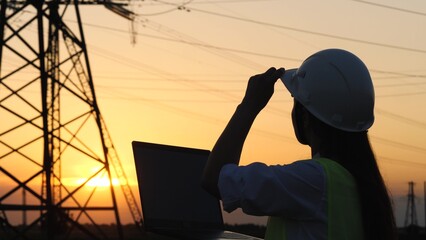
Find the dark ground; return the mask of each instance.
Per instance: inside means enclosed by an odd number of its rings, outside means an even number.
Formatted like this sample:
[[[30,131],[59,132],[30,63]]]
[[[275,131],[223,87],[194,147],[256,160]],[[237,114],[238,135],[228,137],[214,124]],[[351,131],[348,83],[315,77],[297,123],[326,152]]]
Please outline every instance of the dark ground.
[[[118,239],[117,228],[115,225],[100,225],[101,232],[92,225],[84,225],[85,228],[94,234],[93,238],[84,233],[80,230],[74,229],[70,235],[62,234],[56,235],[55,240],[63,240],[67,239],[72,240],[101,239]],[[144,233],[132,224],[123,226],[124,238],[126,240],[174,240],[172,238],[151,234]],[[38,227],[34,227],[33,230],[27,231],[24,237],[18,237],[13,229],[0,227],[0,240],[19,239],[39,240],[46,239]],[[266,228],[263,226],[248,224],[245,225],[226,225],[224,229],[231,231],[238,232],[253,236],[260,238],[263,238],[265,233]],[[416,226],[405,229],[399,229],[399,240],[426,240],[425,229]],[[19,231],[21,229],[15,229]]]

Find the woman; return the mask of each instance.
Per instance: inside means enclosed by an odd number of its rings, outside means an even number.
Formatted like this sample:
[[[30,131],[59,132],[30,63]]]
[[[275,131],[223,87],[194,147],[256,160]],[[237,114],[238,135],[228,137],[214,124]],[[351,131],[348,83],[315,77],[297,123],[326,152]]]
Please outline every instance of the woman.
[[[305,60],[299,69],[288,70],[271,68],[265,73],[251,77],[244,97],[213,149],[204,172],[203,185],[208,191],[222,199],[225,210],[230,212],[240,207],[247,214],[269,216],[265,239],[330,239],[347,240],[351,239],[384,240],[396,239],[396,228],[391,203],[368,139],[367,131],[374,122],[374,91],[370,75],[366,67],[360,59],[351,53],[338,49],[327,49],[314,54]],[[250,128],[258,113],[266,106],[274,91],[274,83],[280,78],[294,98],[292,117],[295,134],[299,142],[310,146],[312,159],[297,161],[289,165],[267,166],[262,163],[254,163],[247,166],[238,166],[243,145]]]

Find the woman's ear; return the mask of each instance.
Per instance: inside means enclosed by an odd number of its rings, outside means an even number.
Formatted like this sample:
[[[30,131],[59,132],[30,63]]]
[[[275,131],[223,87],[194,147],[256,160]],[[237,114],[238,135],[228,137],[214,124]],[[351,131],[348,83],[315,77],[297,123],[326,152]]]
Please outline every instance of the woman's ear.
[[[296,101],[295,100],[292,112],[292,118],[293,126],[296,137],[299,142],[300,143],[304,145],[309,145],[308,138],[307,139],[308,123],[308,117],[306,111],[302,105]]]

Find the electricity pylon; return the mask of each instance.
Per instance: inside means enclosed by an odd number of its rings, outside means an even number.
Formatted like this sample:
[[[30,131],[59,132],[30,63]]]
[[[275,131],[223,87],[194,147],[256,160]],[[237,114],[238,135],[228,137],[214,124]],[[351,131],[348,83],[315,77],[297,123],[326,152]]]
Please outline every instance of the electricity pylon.
[[[75,231],[91,239],[124,239],[118,208],[117,198],[113,180],[113,168],[123,191],[126,202],[136,223],[140,225],[142,221],[139,209],[103,119],[97,102],[79,7],[83,4],[101,4],[120,15],[132,18],[131,13],[122,7],[129,1],[87,0],[1,0],[0,19],[0,185],[0,238],[29,239],[35,238],[34,232],[41,227],[42,239],[69,238]],[[100,213],[109,215],[117,226],[115,236],[106,233],[99,227]],[[109,183],[107,194],[94,182],[104,178],[108,179]],[[72,25],[65,22],[65,17],[75,19]],[[90,228],[83,223],[92,224]]]
[[[406,227],[413,226],[417,226],[418,224],[417,219],[416,208],[415,199],[416,197],[414,191],[414,182],[409,182],[409,191],[407,197],[408,197],[407,201],[407,205],[405,218],[404,225]]]

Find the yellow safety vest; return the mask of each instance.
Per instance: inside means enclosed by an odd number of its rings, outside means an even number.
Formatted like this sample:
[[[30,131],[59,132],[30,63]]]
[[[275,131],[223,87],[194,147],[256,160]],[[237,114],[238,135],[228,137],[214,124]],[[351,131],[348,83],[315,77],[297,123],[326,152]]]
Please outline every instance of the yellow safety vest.
[[[356,183],[354,178],[346,169],[336,162],[325,158],[313,159],[323,166],[326,175],[327,197],[327,240],[363,240],[363,232],[361,206]],[[269,217],[265,238],[265,240],[293,240],[287,238],[286,229],[286,222],[285,218],[277,217]]]

